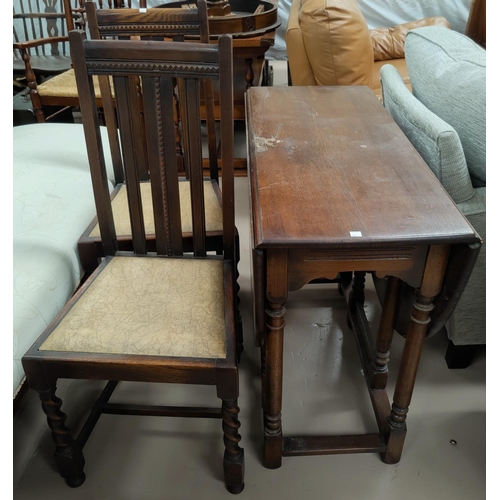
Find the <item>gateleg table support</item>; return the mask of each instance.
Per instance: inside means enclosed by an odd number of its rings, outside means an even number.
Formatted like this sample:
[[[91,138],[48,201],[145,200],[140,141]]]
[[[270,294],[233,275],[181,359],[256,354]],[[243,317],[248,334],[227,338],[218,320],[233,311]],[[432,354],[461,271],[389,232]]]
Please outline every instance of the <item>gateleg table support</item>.
[[[374,370],[370,385],[371,389],[385,389],[387,384],[388,376],[388,366],[390,351],[395,325],[398,295],[401,287],[401,282],[397,277],[391,276],[388,281],[388,286],[381,317],[378,332],[375,351]]]

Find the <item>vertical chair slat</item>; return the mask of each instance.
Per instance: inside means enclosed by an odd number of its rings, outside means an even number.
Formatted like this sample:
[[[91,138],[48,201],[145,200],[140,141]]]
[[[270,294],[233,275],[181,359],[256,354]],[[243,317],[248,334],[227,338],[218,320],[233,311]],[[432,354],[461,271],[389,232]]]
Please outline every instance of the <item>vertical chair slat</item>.
[[[186,108],[186,112],[187,122],[183,124],[187,129],[188,146],[185,152],[189,158],[190,174],[190,185],[192,214],[193,236],[193,247],[195,256],[206,256],[206,251],[205,244],[206,232],[204,202],[202,152],[200,106],[200,80],[191,78],[184,79],[185,94],[181,100],[184,104]]]
[[[69,35],[74,61],[74,68],[78,92],[81,97],[81,113],[88,153],[91,176],[96,206],[96,210],[100,228],[103,248],[106,255],[114,255],[118,248],[110,197],[98,117],[95,102],[95,94],[92,77],[88,76],[85,61],[83,43],[85,36],[83,32],[72,31]]]
[[[102,100],[106,127],[108,135],[109,142],[115,180],[116,184],[124,182],[123,165],[121,156],[115,110],[113,102],[109,77],[104,75],[98,77]],[[89,33],[92,39],[100,39],[99,29],[97,24],[96,9],[96,5],[93,1],[86,5],[87,13],[87,17]]]
[[[219,182],[218,171],[217,139],[216,130],[214,103],[213,81],[207,79],[203,81],[204,87],[204,95],[206,114],[206,122],[208,143],[209,165],[210,178],[218,183]]]
[[[174,83],[173,79],[165,79],[164,84],[165,90],[162,95],[161,103],[162,107],[163,129],[163,140],[165,145],[164,158],[163,187],[166,199],[165,213],[169,223],[170,245],[170,250],[172,255],[183,255],[182,231],[180,201],[177,161],[176,126],[175,122],[176,118],[175,107],[174,101],[172,97],[174,92]]]
[[[173,83],[171,79],[143,77],[143,94],[145,126],[152,194],[157,243],[157,253],[164,255],[183,255],[180,204],[177,177],[176,145],[175,136],[175,116],[174,103],[171,97],[173,92]]]
[[[38,21],[39,21],[39,29],[40,37],[44,36],[43,35],[43,19],[40,17]],[[39,0],[37,0],[37,10],[38,12],[42,12]],[[35,36],[33,36],[33,38],[38,38]],[[34,33],[33,35],[35,35]]]
[[[177,88],[178,94],[180,115],[179,115],[181,126],[182,144],[184,164],[184,168],[187,178],[191,177],[190,176],[190,169],[189,158],[185,150],[185,148],[189,141],[187,134],[187,127],[182,124],[187,124],[187,120],[185,100],[186,91],[185,88],[185,82],[183,78],[177,78]]]
[[[224,240],[223,245],[225,259],[234,260],[235,254],[235,232],[234,223],[235,219],[234,198],[234,133],[233,118],[234,114],[233,101],[233,86],[232,81],[233,65],[232,40],[230,36],[220,36],[219,41],[220,86],[221,104],[221,133],[222,179]]]
[[[205,79],[203,83],[206,115],[206,122],[208,145],[210,179],[219,182],[218,173],[218,166],[217,143],[215,115],[214,102],[213,81],[209,79]],[[200,39],[201,43],[210,43],[209,31],[208,14],[205,4],[205,0],[197,0],[200,21]]]
[[[146,243],[144,222],[138,174],[139,168],[140,152],[142,148],[140,126],[138,122],[139,110],[139,105],[137,101],[135,76],[126,77],[120,76],[113,78],[118,111],[118,118],[121,142],[123,150],[123,157],[128,199],[134,251],[137,254],[146,254]]]

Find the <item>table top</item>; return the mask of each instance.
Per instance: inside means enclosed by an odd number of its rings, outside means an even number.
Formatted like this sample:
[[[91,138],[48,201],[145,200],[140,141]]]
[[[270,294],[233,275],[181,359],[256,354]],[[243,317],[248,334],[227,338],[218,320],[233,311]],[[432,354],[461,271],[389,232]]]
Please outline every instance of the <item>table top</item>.
[[[246,92],[249,175],[252,207],[252,227],[254,248],[331,248],[333,244],[341,248],[395,244],[420,244],[473,243],[481,240],[401,130],[368,87],[356,86],[340,87],[253,87]]]

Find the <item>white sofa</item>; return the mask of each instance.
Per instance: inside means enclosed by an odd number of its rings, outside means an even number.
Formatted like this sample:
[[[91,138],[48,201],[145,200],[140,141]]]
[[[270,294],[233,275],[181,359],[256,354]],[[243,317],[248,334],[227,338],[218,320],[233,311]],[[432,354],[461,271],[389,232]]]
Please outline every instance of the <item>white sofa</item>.
[[[82,124],[56,124],[44,123],[13,127],[13,331],[14,335],[13,388],[15,398],[24,380],[24,374],[21,362],[22,356],[58,313],[79,285],[81,272],[77,251],[77,241],[96,214]],[[107,165],[111,165],[106,132],[102,133]],[[113,186],[114,176],[110,167],[108,174],[110,190]]]

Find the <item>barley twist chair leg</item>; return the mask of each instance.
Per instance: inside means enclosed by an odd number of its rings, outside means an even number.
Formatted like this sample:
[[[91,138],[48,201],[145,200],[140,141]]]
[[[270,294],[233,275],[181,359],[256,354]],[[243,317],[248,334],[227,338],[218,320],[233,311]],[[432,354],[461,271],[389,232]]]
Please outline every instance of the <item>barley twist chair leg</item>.
[[[244,486],[244,451],[239,445],[241,438],[239,431],[240,423],[238,418],[239,408],[237,405],[237,400],[223,400],[222,407],[223,426],[225,450],[223,463],[226,488],[230,493],[237,494],[243,490]]]
[[[67,416],[61,410],[62,400],[55,395],[56,387],[55,381],[49,390],[39,392],[39,396],[42,402],[42,408],[47,417],[47,421],[52,433],[53,439],[56,445],[55,458],[58,469],[61,475],[69,486],[75,488],[81,486],[85,480],[85,476],[83,469],[85,461],[80,447],[71,437],[71,431],[65,424]]]

